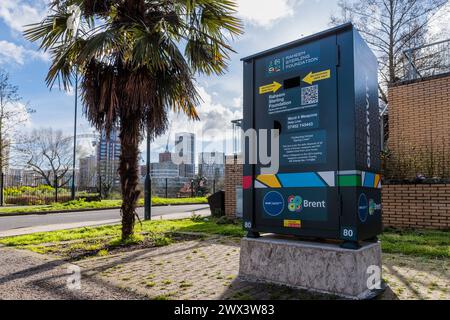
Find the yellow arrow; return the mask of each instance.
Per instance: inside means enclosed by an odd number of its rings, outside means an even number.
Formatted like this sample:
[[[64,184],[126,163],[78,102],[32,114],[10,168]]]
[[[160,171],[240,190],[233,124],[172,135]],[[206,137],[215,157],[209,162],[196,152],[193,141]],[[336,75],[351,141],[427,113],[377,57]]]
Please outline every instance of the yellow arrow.
[[[275,81],[272,82],[274,83],[266,85],[259,87],[259,94],[263,94],[271,92],[274,93],[279,90],[282,86],[281,84]]]
[[[315,73],[311,72],[303,79],[303,82],[305,82],[311,85],[314,83],[312,82],[314,82],[327,79],[331,77],[331,70],[329,69],[327,70]]]

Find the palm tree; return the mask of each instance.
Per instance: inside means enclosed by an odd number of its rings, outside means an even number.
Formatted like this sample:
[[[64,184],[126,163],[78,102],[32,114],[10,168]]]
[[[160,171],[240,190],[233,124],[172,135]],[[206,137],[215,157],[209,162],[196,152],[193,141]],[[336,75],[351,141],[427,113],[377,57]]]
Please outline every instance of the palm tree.
[[[119,127],[122,148],[119,167],[123,203],[121,208],[122,218],[122,239],[126,240],[133,235],[136,214],[135,209],[139,194],[137,189],[139,145],[146,131],[152,139],[165,132],[168,122],[168,114],[171,110],[184,113],[191,119],[198,120],[196,109],[199,102],[199,96],[196,90],[194,75],[199,74],[222,74],[226,69],[231,47],[228,41],[242,33],[242,22],[235,17],[236,7],[234,0],[52,0],[51,13],[42,22],[32,25],[24,34],[30,41],[39,41],[41,49],[51,52],[52,62],[46,80],[50,88],[57,82],[69,90],[76,69],[80,79],[84,112],[91,124],[99,130],[105,129],[108,134],[115,125]],[[75,31],[67,23],[71,16],[67,8],[74,5],[81,11],[81,26],[75,38]]]

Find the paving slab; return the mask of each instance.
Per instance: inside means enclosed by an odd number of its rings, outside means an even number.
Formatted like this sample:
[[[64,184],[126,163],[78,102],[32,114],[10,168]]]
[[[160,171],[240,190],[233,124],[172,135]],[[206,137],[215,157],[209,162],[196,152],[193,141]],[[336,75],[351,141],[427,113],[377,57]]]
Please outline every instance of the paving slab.
[[[7,300],[89,300],[144,299],[144,297],[123,289],[112,286],[98,278],[81,278],[80,287],[74,286],[70,278],[78,266],[46,256],[33,253],[29,251],[24,251],[0,246],[0,299]]]
[[[333,299],[338,298],[328,295],[322,295],[281,286],[250,282],[237,278],[239,269],[240,239],[229,237],[214,236],[207,238],[183,241],[162,247],[117,252],[101,257],[93,257],[74,262],[80,268],[82,290],[67,290],[68,268],[73,265],[54,257],[36,254],[29,251],[0,247],[0,299],[152,299],[199,300],[234,299],[238,300]],[[450,300],[450,259],[433,259],[395,254],[382,254],[383,264],[383,277],[389,287],[379,299],[431,299]]]

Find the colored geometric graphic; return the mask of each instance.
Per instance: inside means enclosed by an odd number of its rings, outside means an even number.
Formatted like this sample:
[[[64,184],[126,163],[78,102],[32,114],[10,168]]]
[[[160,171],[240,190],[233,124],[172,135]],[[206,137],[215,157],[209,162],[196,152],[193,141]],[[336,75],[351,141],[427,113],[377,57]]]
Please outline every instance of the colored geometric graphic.
[[[334,171],[331,171],[327,172],[319,172],[317,173],[325,182],[329,187],[334,187],[335,185],[335,176],[336,176]]]
[[[363,186],[366,187],[374,188],[375,179],[375,175],[374,173],[366,172],[364,174]]]
[[[339,175],[338,178],[338,185],[342,187],[352,187],[361,186],[361,176],[359,175]]]
[[[269,188],[265,185],[264,185],[258,181],[255,181],[255,187],[256,189],[260,189]]]
[[[250,189],[252,185],[252,176],[243,176],[242,181],[242,186],[244,190]]]
[[[328,187],[325,183],[317,174],[313,172],[307,173],[298,173],[282,174],[278,174],[278,177],[283,187]]]
[[[320,187],[322,188],[339,186],[344,187],[356,187],[381,188],[381,175],[369,172],[359,171],[342,171],[338,172],[332,171],[326,172],[315,172],[293,173],[283,173],[275,175],[258,175],[255,181],[255,188],[277,188]]]
[[[375,177],[374,189],[375,188],[381,188],[381,175],[379,174],[378,173]]]
[[[281,185],[276,176],[277,175],[259,175],[258,177],[257,175],[257,180],[267,186],[271,188],[281,188]]]

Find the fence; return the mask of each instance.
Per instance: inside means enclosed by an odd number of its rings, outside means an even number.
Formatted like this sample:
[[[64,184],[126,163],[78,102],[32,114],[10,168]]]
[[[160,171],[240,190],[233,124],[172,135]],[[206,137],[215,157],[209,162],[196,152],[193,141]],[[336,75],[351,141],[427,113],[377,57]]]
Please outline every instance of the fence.
[[[180,198],[202,196],[215,193],[220,190],[224,190],[225,182],[224,177],[217,177],[208,179],[208,178],[200,180],[195,178],[176,177],[168,178],[158,178],[152,177],[152,196],[156,196],[166,198]]]
[[[71,188],[71,181],[68,181],[64,186],[57,188],[50,186],[40,178],[32,175],[23,175],[21,176],[9,174],[4,174],[2,179],[3,191],[2,195],[4,204],[9,205],[42,205],[57,202],[65,202],[72,199]],[[76,186],[75,199],[84,198],[89,200],[98,199],[99,195],[96,188],[88,188],[82,189]]]
[[[34,177],[31,178],[23,176],[19,179],[14,175],[5,174],[3,177],[3,203],[6,205],[43,205],[58,202],[64,202],[72,200],[70,182],[63,187],[57,189],[48,185],[41,179]],[[220,190],[224,190],[224,177],[209,178],[203,179],[180,177],[164,178],[152,177],[152,196],[166,198],[181,198],[201,196],[212,194]],[[91,186],[76,186],[75,199],[83,198],[89,201],[104,199],[121,199],[120,184],[116,184],[107,188],[102,183],[102,187],[98,186]],[[141,191],[141,197],[144,197],[144,177],[142,177],[138,187]]]
[[[404,51],[405,61],[404,67],[405,75],[405,80],[413,80],[425,77],[434,76],[450,72],[450,39],[426,45]]]

